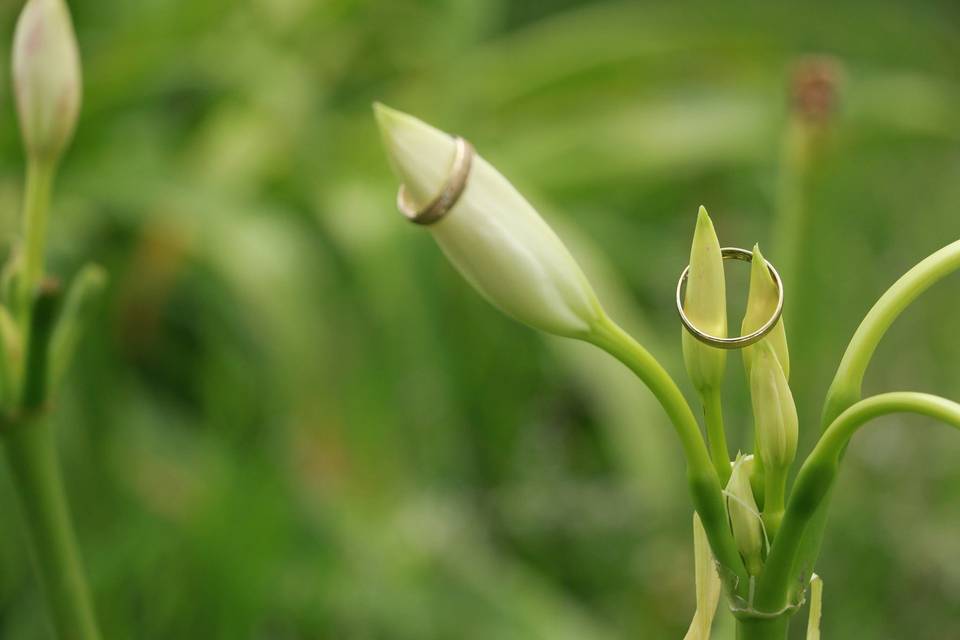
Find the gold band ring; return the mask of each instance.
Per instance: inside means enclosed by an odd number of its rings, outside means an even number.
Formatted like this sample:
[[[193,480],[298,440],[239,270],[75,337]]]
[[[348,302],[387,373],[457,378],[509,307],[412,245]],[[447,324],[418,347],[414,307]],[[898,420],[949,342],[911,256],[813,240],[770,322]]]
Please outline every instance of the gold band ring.
[[[436,223],[446,215],[457,202],[465,189],[472,165],[474,150],[471,144],[466,140],[460,137],[454,137],[455,151],[448,178],[437,195],[426,206],[419,210],[410,198],[404,185],[400,185],[397,196],[397,206],[401,213],[410,221],[422,225],[428,225]]]
[[[711,346],[723,349],[739,349],[756,343],[772,330],[782,315],[784,300],[784,291],[781,277],[775,268],[769,261],[765,261],[777,289],[778,298],[776,307],[772,315],[761,327],[747,335],[729,338],[718,337],[706,333],[697,328],[685,314],[683,306],[683,286],[689,274],[689,264],[681,273],[676,290],[676,304],[682,324],[689,333],[702,342]],[[752,262],[753,258],[753,252],[740,248],[729,247],[720,249],[723,260],[731,259]]]

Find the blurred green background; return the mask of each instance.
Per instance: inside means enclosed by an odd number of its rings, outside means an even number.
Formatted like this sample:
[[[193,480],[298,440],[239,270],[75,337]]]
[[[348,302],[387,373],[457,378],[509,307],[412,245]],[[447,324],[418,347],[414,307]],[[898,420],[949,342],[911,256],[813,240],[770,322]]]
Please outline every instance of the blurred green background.
[[[84,261],[97,260],[112,274],[109,291],[55,411],[68,491],[102,626],[108,638],[581,639],[682,638],[694,608],[692,539],[681,455],[665,417],[639,383],[611,359],[586,347],[540,336],[500,315],[464,284],[426,234],[403,221],[369,106],[377,99],[466,137],[525,193],[570,244],[613,313],[667,364],[692,399],[682,368],[672,290],[689,250],[697,205],[708,206],[724,245],[760,245],[777,264],[775,226],[791,68],[805,54],[832,54],[844,71],[838,109],[806,185],[807,221],[797,268],[788,279],[788,324],[804,454],[817,436],[820,402],[847,340],[870,305],[899,274],[960,234],[960,7],[953,1],[631,2],[468,0],[143,0],[136,2],[72,1],[84,61],[85,103],[77,136],[61,170],[51,228],[50,270],[69,277]],[[890,418],[856,439],[838,487],[819,571],[825,582],[825,638],[960,638],[960,437],[923,419]],[[921,389],[960,399],[960,279],[954,276],[924,296],[893,328],[873,362],[864,391]],[[50,637],[8,479],[0,482],[0,633],[15,640]],[[18,227],[22,163],[3,45],[0,115],[0,229],[7,247]],[[730,357],[726,415],[734,447],[748,443],[752,421],[738,357]],[[0,7],[0,32],[8,43],[20,2]],[[731,289],[745,290],[745,271],[731,265]]]

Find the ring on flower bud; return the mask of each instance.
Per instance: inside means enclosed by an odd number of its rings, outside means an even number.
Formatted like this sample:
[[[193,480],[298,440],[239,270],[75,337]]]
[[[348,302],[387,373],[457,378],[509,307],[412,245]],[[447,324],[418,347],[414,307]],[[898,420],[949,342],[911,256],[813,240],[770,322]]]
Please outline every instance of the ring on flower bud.
[[[748,334],[736,337],[727,338],[714,336],[702,331],[693,324],[684,312],[683,303],[683,286],[689,274],[689,265],[684,269],[679,278],[676,290],[676,304],[682,324],[688,332],[700,341],[711,346],[723,349],[739,349],[756,343],[772,330],[782,315],[784,300],[784,293],[782,281],[778,272],[770,262],[765,260],[768,269],[776,285],[778,297],[776,307],[772,315],[764,324],[754,331]],[[721,248],[721,255],[724,260],[733,259],[752,263],[754,253],[744,249],[732,247]]]
[[[400,212],[412,222],[422,225],[428,225],[436,223],[448,213],[458,201],[464,190],[471,170],[474,153],[474,147],[466,140],[458,136],[454,138],[455,146],[455,152],[449,174],[439,193],[423,208],[418,210],[409,197],[404,184],[400,185],[397,196],[397,205]]]

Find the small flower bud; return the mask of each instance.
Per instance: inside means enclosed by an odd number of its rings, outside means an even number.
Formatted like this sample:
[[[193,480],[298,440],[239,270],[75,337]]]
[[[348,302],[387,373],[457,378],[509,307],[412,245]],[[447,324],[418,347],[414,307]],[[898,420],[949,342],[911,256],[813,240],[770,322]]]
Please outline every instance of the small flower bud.
[[[751,273],[750,286],[746,310],[741,329],[741,334],[746,335],[758,329],[768,321],[775,311],[778,300],[777,287],[757,244],[753,249],[753,259],[751,265]],[[763,340],[770,344],[783,370],[785,377],[789,380],[790,365],[788,348],[783,319],[781,318]],[[749,375],[753,352],[753,345],[743,349],[744,366]]]
[[[513,318],[545,332],[568,337],[585,337],[605,316],[587,279],[563,243],[528,202],[494,167],[477,154],[474,158],[466,188],[450,211],[437,222],[426,227],[454,266],[487,300]],[[455,149],[454,138],[411,116],[376,103],[374,110],[390,160],[413,202],[422,207],[433,199],[447,179]]]
[[[793,462],[796,453],[798,434],[798,419],[794,400],[783,371],[773,350],[766,340],[755,345],[750,375],[750,387],[756,427],[756,438],[759,456],[766,473],[780,474]]]
[[[701,330],[717,337],[727,337],[726,299],[724,270],[720,247],[712,222],[705,208],[700,206],[690,257],[689,268],[684,301],[684,312],[692,323]],[[726,351],[704,344],[683,329],[682,338],[682,347],[685,365],[694,387],[702,394],[720,388],[723,378],[726,359]]]
[[[739,551],[744,560],[749,575],[758,575],[762,569],[763,563],[762,557],[764,542],[761,518],[750,482],[750,478],[754,465],[754,458],[751,454],[745,456],[741,454],[737,458],[732,468],[732,472],[726,488],[729,514],[732,532]]]
[[[693,520],[696,602],[696,610],[684,640],[710,640],[713,621],[717,610],[722,589],[722,584],[706,533],[698,514],[694,511]]]
[[[81,99],[81,73],[79,53],[68,7],[63,0],[28,0],[19,17],[14,36],[12,63],[14,86],[21,131],[29,159],[40,162],[56,162],[72,136],[78,116]]]

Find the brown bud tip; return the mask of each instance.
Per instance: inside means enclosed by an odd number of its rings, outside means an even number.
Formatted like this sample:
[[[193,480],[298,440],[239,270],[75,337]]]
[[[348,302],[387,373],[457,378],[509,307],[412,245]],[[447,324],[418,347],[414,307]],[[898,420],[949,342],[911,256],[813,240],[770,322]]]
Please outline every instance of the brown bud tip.
[[[791,110],[804,120],[812,124],[822,124],[829,120],[837,108],[839,89],[842,83],[842,67],[836,59],[826,56],[811,56],[796,63],[792,71],[790,90]]]

